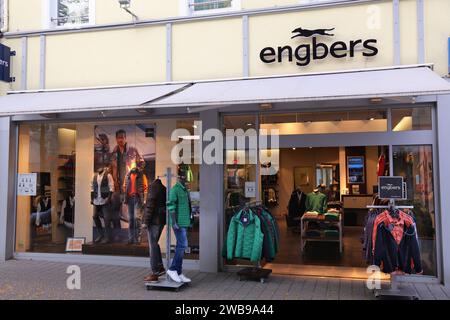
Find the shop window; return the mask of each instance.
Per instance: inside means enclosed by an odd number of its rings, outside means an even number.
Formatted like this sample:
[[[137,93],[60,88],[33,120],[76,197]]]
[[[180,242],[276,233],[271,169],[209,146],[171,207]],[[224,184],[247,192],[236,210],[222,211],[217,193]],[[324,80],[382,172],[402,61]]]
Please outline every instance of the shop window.
[[[387,131],[387,119],[385,110],[363,110],[361,111],[355,110],[353,111],[327,112],[296,113],[276,114],[263,114],[260,118],[260,128],[268,130],[274,129],[278,129],[280,135],[322,134],[329,133],[343,133],[366,132],[382,132]]]
[[[402,176],[406,184],[406,200],[396,202],[399,204],[414,206],[413,213],[415,218],[417,229],[417,233],[422,261],[422,265],[425,275],[433,276],[437,276],[436,247],[436,217],[433,178],[434,171],[433,162],[433,153],[431,145],[411,145],[409,146],[393,146],[394,176]]]
[[[241,6],[240,0],[188,0],[188,12],[191,14],[198,14],[216,12],[220,12],[232,10],[239,10]]]
[[[167,187],[166,169],[171,167],[173,175],[171,182],[172,186],[176,181],[177,165],[172,161],[171,152],[177,141],[171,141],[172,132],[178,128],[188,129],[191,137],[194,133],[194,119],[161,119],[152,121],[102,122],[89,122],[74,124],[21,124],[19,131],[19,152],[18,179],[23,182],[17,199],[16,252],[66,253],[71,249],[69,244],[78,243],[78,252],[84,254],[134,256],[149,257],[147,232],[143,227],[144,212],[152,188],[158,188],[153,183],[158,179]],[[188,188],[191,196],[192,224],[188,233],[188,259],[198,259],[199,251],[200,198],[199,179],[199,165],[193,162],[183,167],[188,174]],[[160,237],[161,250],[165,252],[166,230]],[[35,179],[37,187],[29,188]]]
[[[395,131],[428,130],[432,130],[432,124],[431,107],[416,107],[414,108],[410,108],[392,109],[392,130]]]
[[[50,16],[49,27],[67,27],[84,25],[95,24],[95,0],[49,0],[49,8]]]

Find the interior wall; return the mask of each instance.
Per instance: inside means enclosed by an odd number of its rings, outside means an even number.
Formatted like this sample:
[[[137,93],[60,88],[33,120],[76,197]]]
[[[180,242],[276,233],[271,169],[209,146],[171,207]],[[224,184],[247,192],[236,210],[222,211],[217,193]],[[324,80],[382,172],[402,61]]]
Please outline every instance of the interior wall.
[[[310,192],[316,183],[315,178],[315,170],[316,164],[324,163],[331,164],[339,164],[339,148],[297,148],[296,150],[290,149],[282,149],[280,153],[280,163],[278,191],[279,191],[279,205],[272,211],[274,215],[278,215],[279,216],[287,213],[287,208],[290,196],[294,188],[294,167],[303,166],[307,166],[312,167],[313,176],[311,190],[304,190]]]
[[[378,183],[377,169],[378,159],[378,147],[376,146],[369,146],[367,147],[366,148],[366,162],[367,170],[366,168],[367,177],[366,181],[367,189],[367,193],[372,195],[373,191],[373,186],[376,186]]]
[[[30,212],[31,208],[29,196],[18,196],[17,201],[16,233],[16,252],[26,252],[30,247],[30,231],[29,227],[30,223]],[[21,125],[19,131],[19,144],[18,167],[18,173],[30,173],[30,129],[28,125]]]
[[[92,218],[93,212],[93,207],[90,203],[90,187],[94,166],[94,128],[95,124],[91,123],[77,124],[76,143],[76,158],[75,181],[75,195],[76,199],[75,212],[75,224],[74,235],[78,237],[85,237],[87,242],[92,241],[93,233],[93,222]]]

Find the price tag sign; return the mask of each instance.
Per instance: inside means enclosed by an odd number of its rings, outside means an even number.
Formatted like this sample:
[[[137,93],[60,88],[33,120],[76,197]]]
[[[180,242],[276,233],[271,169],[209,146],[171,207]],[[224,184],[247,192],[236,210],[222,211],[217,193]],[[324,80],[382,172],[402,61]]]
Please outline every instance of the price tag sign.
[[[245,182],[245,197],[248,198],[255,198],[256,196],[256,183],[254,182]]]
[[[36,196],[37,182],[37,173],[28,173],[26,174],[18,174],[18,195],[21,196]]]

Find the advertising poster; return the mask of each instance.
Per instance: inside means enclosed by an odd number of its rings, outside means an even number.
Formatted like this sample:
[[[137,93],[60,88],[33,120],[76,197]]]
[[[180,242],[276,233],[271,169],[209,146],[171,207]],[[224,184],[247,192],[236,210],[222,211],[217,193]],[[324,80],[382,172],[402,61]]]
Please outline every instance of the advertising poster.
[[[132,236],[131,243],[139,243],[141,239],[141,228],[143,213],[143,202],[130,204],[129,198],[131,181],[142,181],[137,189],[141,200],[147,199],[148,185],[155,179],[155,126],[151,124],[131,124],[129,125],[101,125],[95,126],[94,160],[94,175],[104,170],[110,174],[114,183],[114,190],[107,211],[101,212],[100,216],[104,231],[113,230],[109,242],[125,242],[130,241],[130,233]],[[98,238],[100,230],[94,226],[94,239]],[[108,219],[104,219],[104,214],[109,214]],[[140,180],[132,179],[138,175]],[[131,221],[129,211],[132,210]],[[128,232],[131,227],[134,232]],[[105,227],[105,221],[109,225]]]

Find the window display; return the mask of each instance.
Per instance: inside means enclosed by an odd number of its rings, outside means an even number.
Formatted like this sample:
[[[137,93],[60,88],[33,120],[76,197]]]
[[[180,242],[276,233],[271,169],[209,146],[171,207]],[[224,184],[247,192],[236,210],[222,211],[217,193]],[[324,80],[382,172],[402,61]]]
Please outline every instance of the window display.
[[[168,167],[175,171],[177,166],[171,161],[171,150],[178,141],[171,141],[171,133],[178,128],[192,128],[194,120],[162,119],[164,120],[92,123],[86,122],[74,124],[24,124],[20,125],[19,148],[19,163],[18,170],[20,174],[37,173],[36,196],[18,196],[17,213],[16,252],[26,252],[65,253],[68,238],[79,237],[86,239],[81,249],[82,254],[148,256],[150,243],[145,227],[144,216],[152,185],[156,188],[155,180],[167,183],[163,177]],[[194,223],[190,227],[188,253],[188,258],[198,259],[199,248],[200,195],[199,190],[199,164],[186,165],[188,181],[187,185],[192,196],[192,215]],[[163,245],[165,241],[165,234],[160,241]]]

